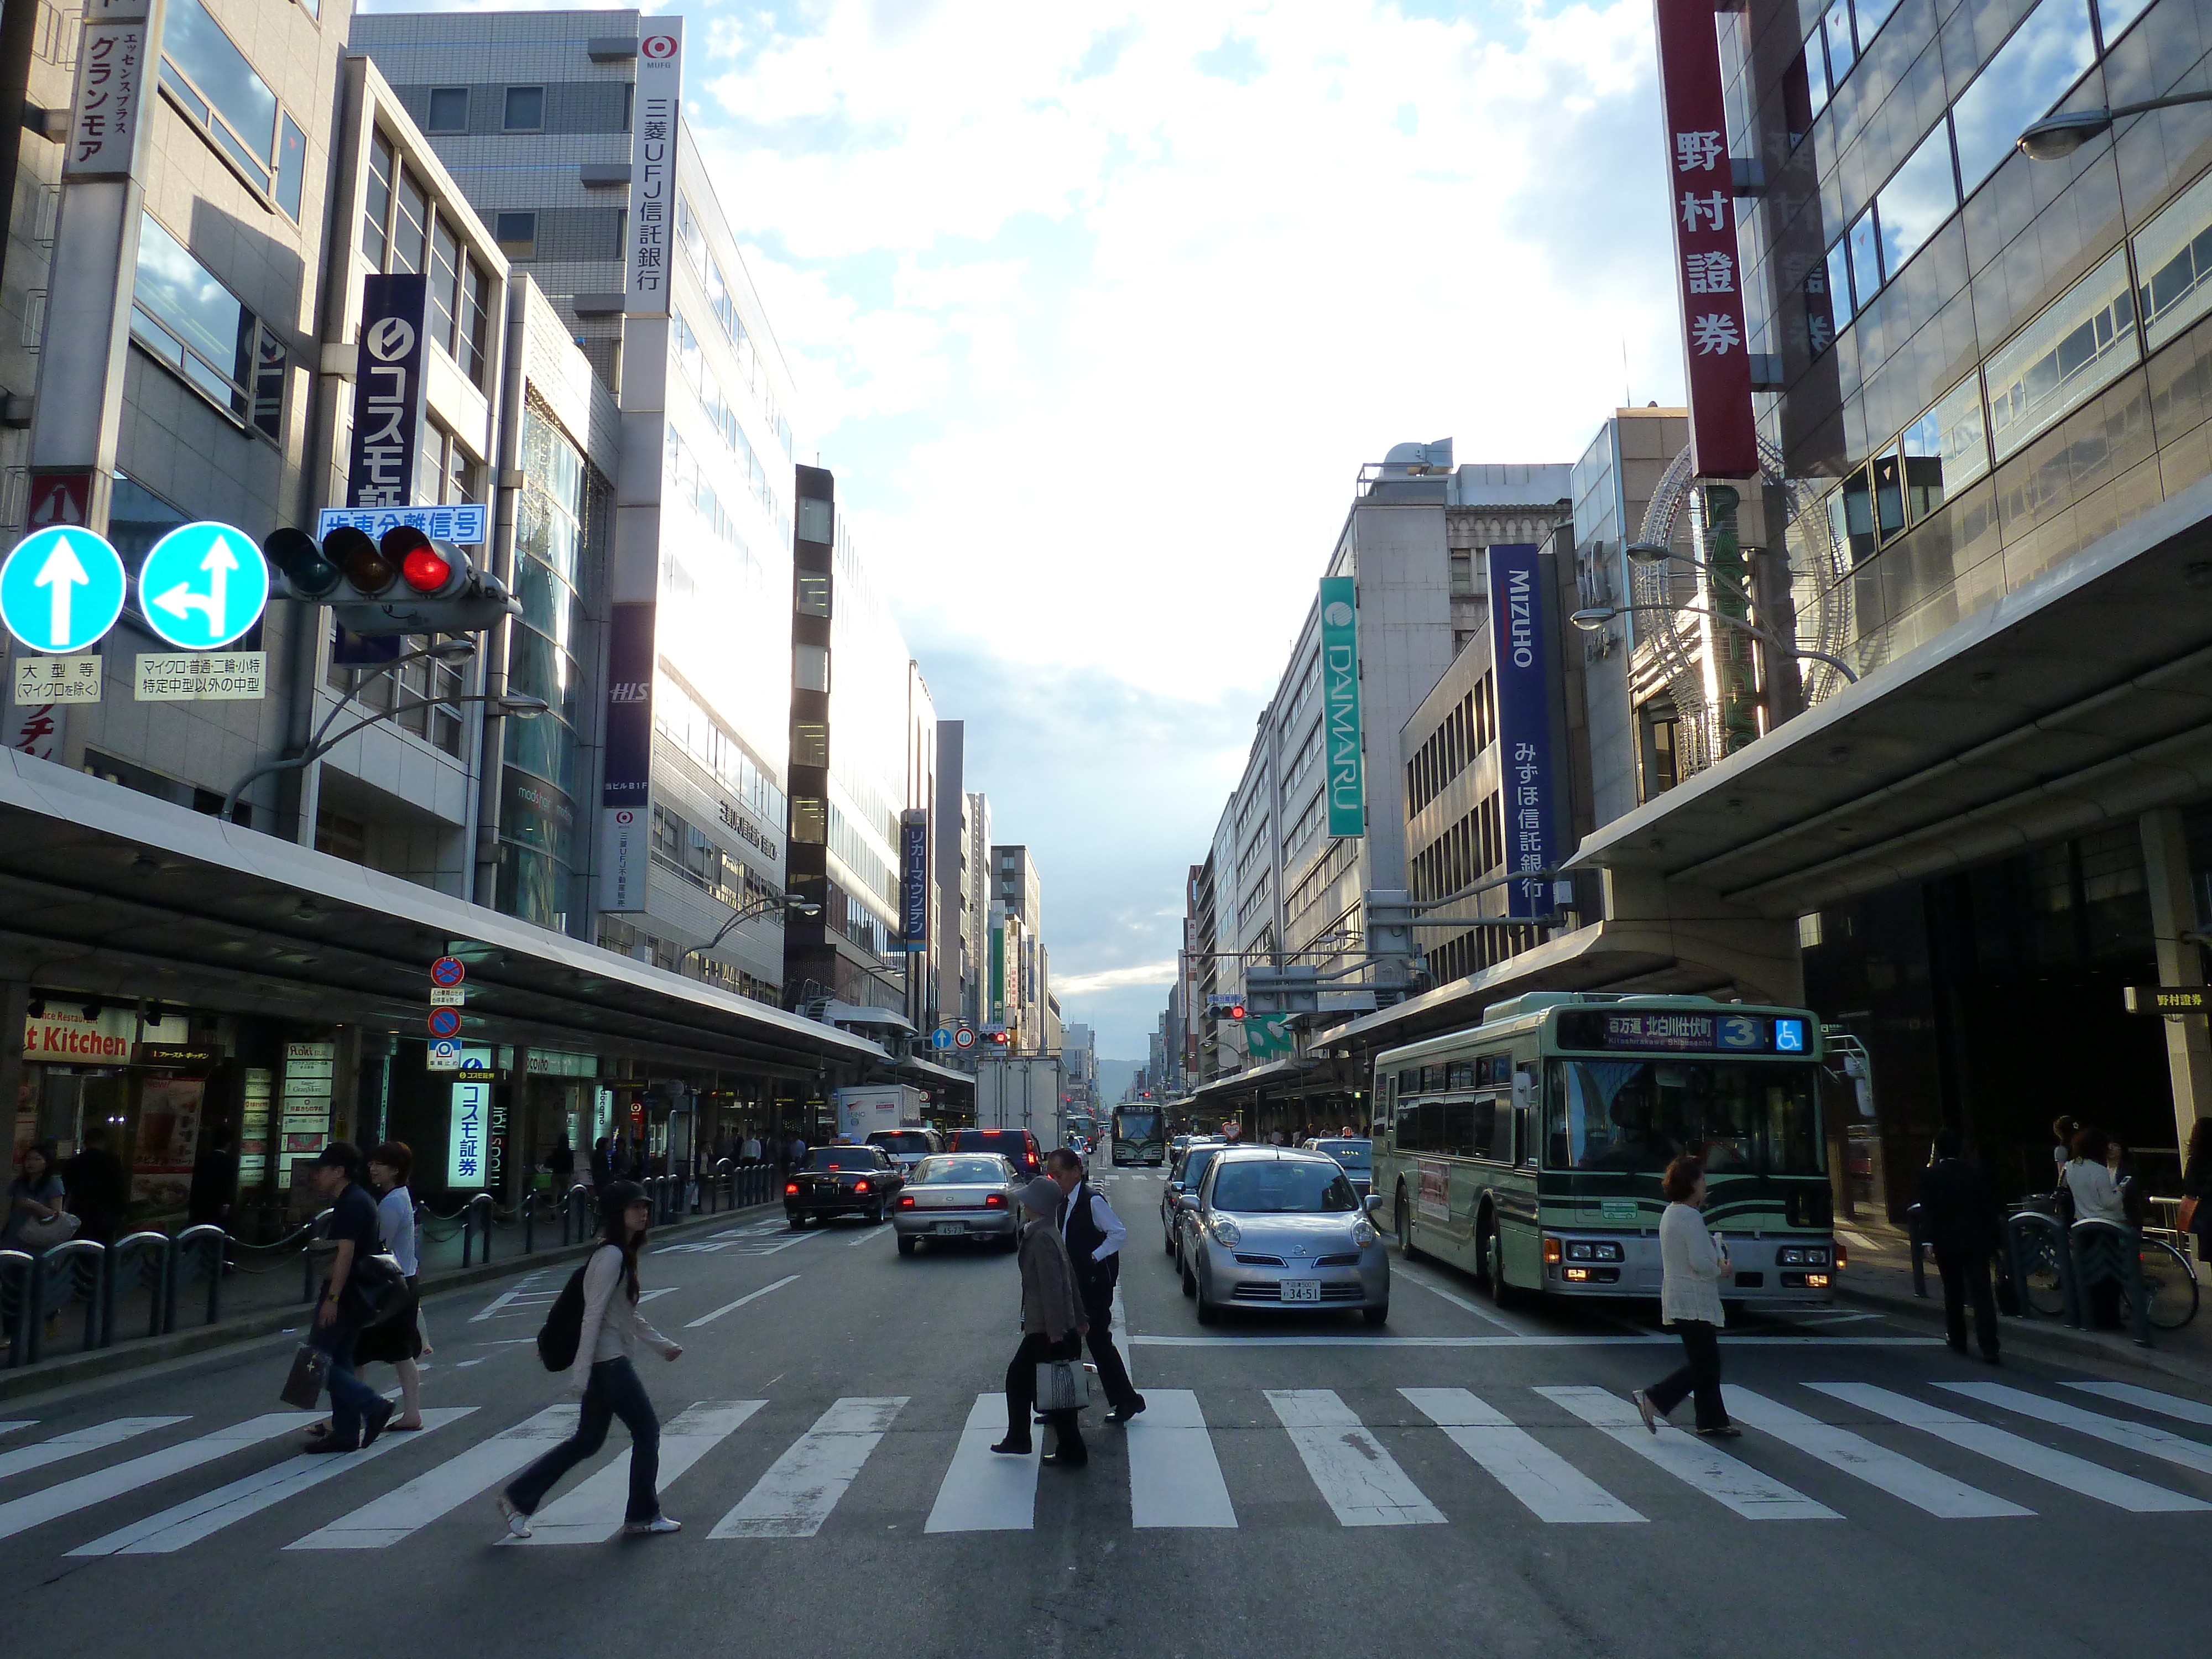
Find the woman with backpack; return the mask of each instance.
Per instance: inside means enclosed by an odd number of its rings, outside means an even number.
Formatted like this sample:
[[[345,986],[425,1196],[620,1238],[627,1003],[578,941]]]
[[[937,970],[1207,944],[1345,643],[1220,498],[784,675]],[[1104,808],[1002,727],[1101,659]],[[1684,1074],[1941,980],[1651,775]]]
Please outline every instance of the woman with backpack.
[[[557,1480],[602,1447],[611,1417],[620,1417],[633,1437],[628,1504],[623,1531],[629,1535],[675,1533],[681,1524],[660,1513],[657,1492],[659,1423],[634,1364],[641,1341],[672,1362],[684,1350],[643,1320],[637,1310],[641,1291],[636,1264],[652,1218],[652,1204],[642,1188],[630,1181],[615,1181],[601,1194],[602,1242],[557,1302],[540,1340],[542,1352],[574,1292],[580,1291],[580,1323],[573,1359],[567,1369],[568,1393],[582,1401],[575,1434],[540,1457],[506,1487],[497,1501],[511,1536],[530,1537],[530,1518]]]

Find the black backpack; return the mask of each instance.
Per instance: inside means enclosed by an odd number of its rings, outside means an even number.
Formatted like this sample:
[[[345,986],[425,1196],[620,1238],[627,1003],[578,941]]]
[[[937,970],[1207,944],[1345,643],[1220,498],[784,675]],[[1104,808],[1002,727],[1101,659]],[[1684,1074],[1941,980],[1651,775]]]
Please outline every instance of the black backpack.
[[[579,1266],[553,1304],[535,1340],[540,1357],[548,1371],[564,1372],[573,1367],[580,1342],[585,1303],[583,1283],[586,1267]]]

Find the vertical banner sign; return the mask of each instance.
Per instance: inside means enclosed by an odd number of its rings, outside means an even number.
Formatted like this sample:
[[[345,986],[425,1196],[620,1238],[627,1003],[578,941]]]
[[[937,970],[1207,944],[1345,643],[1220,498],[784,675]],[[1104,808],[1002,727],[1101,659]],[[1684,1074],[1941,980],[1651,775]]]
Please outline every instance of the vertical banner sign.
[[[90,7],[79,43],[70,126],[62,176],[70,181],[130,177],[141,126],[149,66],[149,21],[144,0],[116,0],[116,3]]]
[[[653,729],[652,687],[655,655],[655,606],[647,604],[617,604],[611,607],[605,728],[604,768],[596,863],[599,908],[609,913],[635,913],[646,909],[647,830]]]
[[[995,1026],[1003,1024],[1006,1016],[1006,927],[1002,923],[990,928],[989,1022]]]
[[[492,1083],[488,1074],[465,1077],[452,1085],[452,1103],[449,1134],[448,1188],[482,1188],[486,1185],[487,1142]]]
[[[373,274],[364,278],[347,505],[355,507],[410,507],[424,403],[422,380],[428,280],[424,274]]]
[[[1365,823],[1359,696],[1356,580],[1352,577],[1328,577],[1320,581],[1319,599],[1328,799],[1328,832],[1332,837],[1364,836]]]
[[[635,94],[635,137],[628,226],[626,313],[646,316],[667,316],[671,309],[670,266],[675,225],[676,170],[680,119],[682,70],[681,19],[650,15],[642,20]]]
[[[902,814],[902,884],[901,887],[902,949],[909,952],[925,951],[927,947],[928,920],[928,819],[926,811],[910,808]]]
[[[1754,477],[1759,471],[1745,318],[1741,293],[1733,176],[1712,0],[1655,0],[1668,178],[1684,327],[1694,473],[1701,477]]]
[[[1506,866],[1508,872],[1551,871],[1556,852],[1552,815],[1548,656],[1537,544],[1492,544],[1487,551],[1490,576],[1490,609]],[[1508,887],[1508,915],[1532,917],[1551,914],[1552,877],[1533,875]]]

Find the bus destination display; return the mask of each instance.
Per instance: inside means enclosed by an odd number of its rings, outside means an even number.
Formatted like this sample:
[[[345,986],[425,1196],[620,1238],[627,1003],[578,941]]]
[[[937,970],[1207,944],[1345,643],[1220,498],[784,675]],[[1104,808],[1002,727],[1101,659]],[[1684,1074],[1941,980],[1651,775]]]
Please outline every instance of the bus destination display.
[[[1560,1013],[1557,1025],[1559,1045],[1566,1048],[1656,1052],[1805,1054],[1808,1052],[1808,1021],[1801,1018],[1666,1010],[1621,1011],[1580,1010]]]

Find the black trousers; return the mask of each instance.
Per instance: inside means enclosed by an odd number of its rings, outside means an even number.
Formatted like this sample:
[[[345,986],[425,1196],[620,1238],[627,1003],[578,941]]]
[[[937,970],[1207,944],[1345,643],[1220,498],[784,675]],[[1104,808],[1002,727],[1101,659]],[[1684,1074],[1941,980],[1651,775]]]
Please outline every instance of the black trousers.
[[[1008,1415],[1007,1441],[1024,1447],[1030,1443],[1030,1420],[1035,1403],[1035,1368],[1040,1361],[1079,1358],[1082,1351],[1081,1340],[1072,1331],[1057,1345],[1042,1333],[1025,1333],[1008,1367],[1005,1382]],[[1055,1450],[1074,1462],[1085,1461],[1088,1454],[1080,1432],[1079,1411],[1062,1411],[1048,1414],[1048,1420],[1057,1437]]]
[[[1118,1409],[1134,1404],[1137,1396],[1122,1359],[1111,1339],[1111,1315],[1115,1285],[1113,1279],[1103,1275],[1079,1282],[1079,1291],[1089,1323],[1087,1344],[1109,1408]]]
[[[1991,1285],[1990,1257],[1983,1252],[1953,1253],[1937,1249],[1936,1257],[1942,1286],[1947,1335],[1951,1346],[1963,1353],[1966,1346],[1966,1302],[1971,1297],[1977,1338],[1983,1355],[1994,1358],[2000,1351],[1996,1313]]]
[[[1716,1328],[1708,1322],[1677,1319],[1674,1326],[1682,1342],[1686,1356],[1684,1365],[1644,1392],[1660,1414],[1668,1414],[1686,1395],[1695,1394],[1697,1427],[1703,1430],[1725,1426],[1729,1421],[1721,1394],[1720,1363]]]
[[[634,1523],[653,1521],[659,1513],[657,1489],[659,1429],[651,1402],[629,1359],[620,1357],[592,1364],[574,1435],[542,1455],[508,1485],[505,1494],[523,1514],[534,1514],[554,1484],[573,1467],[597,1453],[606,1438],[611,1421],[619,1416],[632,1435],[625,1522]]]

